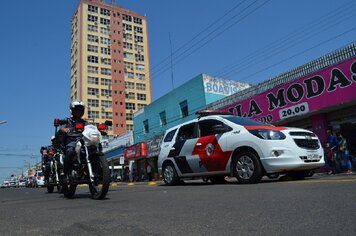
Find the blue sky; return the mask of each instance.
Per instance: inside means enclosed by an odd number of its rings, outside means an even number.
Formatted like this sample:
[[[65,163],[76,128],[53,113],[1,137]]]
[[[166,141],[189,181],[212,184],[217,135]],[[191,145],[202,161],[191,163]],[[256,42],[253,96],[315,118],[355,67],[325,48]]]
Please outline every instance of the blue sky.
[[[355,41],[356,3],[351,0],[301,0],[297,1],[275,0],[222,0],[149,0],[116,0],[116,4],[148,17],[148,24],[153,98],[157,99],[172,89],[170,66],[164,67],[169,61],[165,60],[170,54],[169,33],[172,41],[174,86],[178,86],[201,73],[255,84],[287,71]],[[47,144],[54,132],[53,121],[54,117],[67,117],[69,112],[70,45],[71,17],[77,6],[79,0],[18,0],[1,2],[0,73],[0,121],[7,120],[6,124],[0,124],[0,182],[11,174],[21,172],[21,168],[28,162],[32,163],[39,158],[39,147]]]

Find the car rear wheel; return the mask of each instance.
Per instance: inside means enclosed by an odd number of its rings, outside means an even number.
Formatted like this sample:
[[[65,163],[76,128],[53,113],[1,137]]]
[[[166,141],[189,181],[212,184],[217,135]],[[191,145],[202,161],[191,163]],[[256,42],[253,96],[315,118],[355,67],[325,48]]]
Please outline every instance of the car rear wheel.
[[[233,162],[233,169],[235,177],[238,179],[239,183],[246,184],[252,184],[259,183],[263,175],[262,167],[260,162],[257,156],[253,152],[247,151],[243,151],[237,155]]]
[[[166,163],[163,167],[163,179],[165,183],[165,184],[170,186],[178,184],[179,180],[177,173],[173,164],[171,163]]]

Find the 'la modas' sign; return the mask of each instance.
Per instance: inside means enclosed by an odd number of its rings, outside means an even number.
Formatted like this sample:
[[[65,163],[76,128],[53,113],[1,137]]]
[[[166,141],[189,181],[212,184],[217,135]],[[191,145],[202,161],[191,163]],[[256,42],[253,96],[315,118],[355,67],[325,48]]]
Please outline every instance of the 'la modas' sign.
[[[235,115],[246,117],[250,117],[254,119],[258,119],[264,122],[275,122],[281,120],[315,111],[327,107],[335,106],[341,103],[345,103],[356,99],[356,59],[354,58],[339,64],[329,67],[311,74],[307,76],[275,88],[269,91],[256,95],[250,98],[234,104],[225,107],[219,110],[230,112]]]

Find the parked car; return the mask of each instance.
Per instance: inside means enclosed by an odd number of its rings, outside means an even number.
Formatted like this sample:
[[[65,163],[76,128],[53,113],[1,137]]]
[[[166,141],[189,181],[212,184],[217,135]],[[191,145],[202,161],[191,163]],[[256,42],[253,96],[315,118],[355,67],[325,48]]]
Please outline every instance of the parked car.
[[[20,179],[18,183],[18,187],[25,187],[26,185],[26,180],[27,179],[24,178]]]
[[[11,180],[10,182],[10,186],[11,188],[15,188],[18,187],[18,181],[16,180]]]
[[[297,128],[279,127],[266,124],[247,118],[213,112],[200,112],[198,118],[173,127],[167,130],[163,139],[158,159],[158,169],[167,185],[175,185],[182,179],[196,177],[206,177],[213,182],[224,182],[225,176],[235,176],[240,183],[250,184],[259,182],[264,175],[281,174],[287,174],[296,178],[302,178],[307,177],[311,170],[324,166],[324,153],[318,137],[311,131]]]
[[[34,187],[38,188],[39,187],[44,187],[45,185],[44,175],[42,171],[37,171],[35,175],[34,186]]]
[[[3,181],[3,182],[0,187],[3,188],[9,188],[10,186],[10,185],[9,181],[5,181],[7,180]]]

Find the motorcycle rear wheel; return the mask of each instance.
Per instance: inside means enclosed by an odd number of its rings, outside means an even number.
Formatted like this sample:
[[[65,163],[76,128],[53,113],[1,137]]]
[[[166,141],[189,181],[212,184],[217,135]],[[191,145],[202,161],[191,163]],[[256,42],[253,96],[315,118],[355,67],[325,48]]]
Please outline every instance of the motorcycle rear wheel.
[[[96,200],[100,200],[104,199],[109,189],[110,181],[110,172],[108,163],[105,157],[103,156],[97,156],[92,162],[92,168],[94,177],[94,181],[93,183],[89,183],[89,187],[91,194],[92,198]]]

